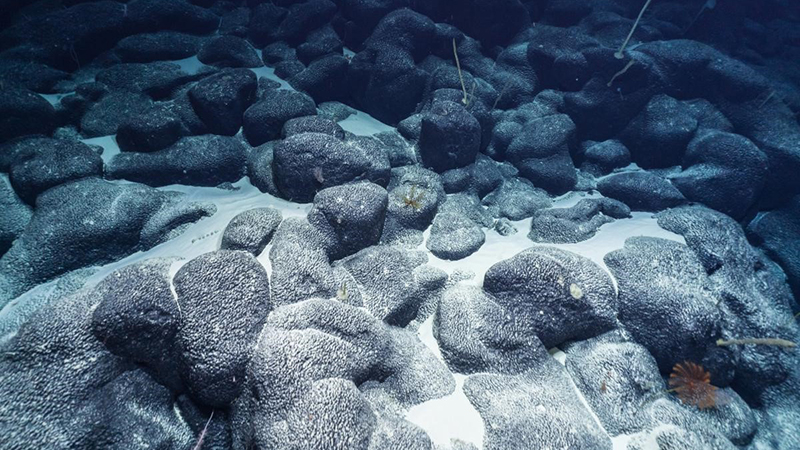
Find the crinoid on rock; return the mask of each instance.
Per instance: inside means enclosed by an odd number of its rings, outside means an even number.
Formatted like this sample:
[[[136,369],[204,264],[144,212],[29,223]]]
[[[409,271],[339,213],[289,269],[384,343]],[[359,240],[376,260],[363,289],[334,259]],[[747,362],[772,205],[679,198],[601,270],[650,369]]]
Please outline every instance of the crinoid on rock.
[[[418,192],[416,185],[412,185],[408,194],[404,195],[402,199],[404,207],[411,207],[415,210],[419,211],[422,207],[422,201],[424,197],[424,190],[420,189]]]

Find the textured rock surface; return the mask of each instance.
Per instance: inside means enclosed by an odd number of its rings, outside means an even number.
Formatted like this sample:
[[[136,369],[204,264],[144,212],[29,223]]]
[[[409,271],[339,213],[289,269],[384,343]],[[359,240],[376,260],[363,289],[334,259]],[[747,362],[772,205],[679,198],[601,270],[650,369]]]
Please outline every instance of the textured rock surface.
[[[616,322],[617,300],[613,283],[606,272],[588,259],[567,251],[549,247],[539,247],[527,250],[494,265],[487,271],[484,280],[484,289],[495,298],[496,302],[505,309],[515,322],[532,327],[538,337],[547,348],[558,345],[567,340],[584,339],[601,333],[614,327]]]
[[[281,212],[272,208],[255,208],[243,212],[235,216],[226,227],[219,247],[224,250],[243,250],[257,256],[262,252],[271,239],[282,220]]]
[[[251,254],[239,251],[222,250],[203,255],[190,261],[179,270],[173,281],[178,302],[181,308],[181,324],[176,338],[178,343],[182,377],[192,395],[201,403],[216,407],[225,407],[238,396],[241,390],[246,367],[252,353],[252,344],[271,309],[269,283],[266,271]]]

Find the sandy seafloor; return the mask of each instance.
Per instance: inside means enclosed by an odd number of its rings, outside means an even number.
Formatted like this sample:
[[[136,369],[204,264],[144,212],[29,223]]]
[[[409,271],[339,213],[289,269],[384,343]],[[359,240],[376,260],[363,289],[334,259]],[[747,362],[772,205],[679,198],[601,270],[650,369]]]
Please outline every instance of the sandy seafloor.
[[[181,201],[213,203],[218,210],[214,215],[192,224],[179,236],[144,252],[137,252],[121,260],[99,267],[86,281],[87,287],[96,284],[113,271],[136,262],[157,257],[182,257],[171,266],[172,276],[188,261],[202,254],[219,249],[222,233],[230,220],[238,214],[251,208],[270,207],[279,210],[284,217],[305,217],[312,205],[293,203],[259,191],[245,177],[233,184],[236,190],[178,185],[170,185],[157,188],[166,191],[178,191],[187,194]],[[462,282],[481,286],[486,271],[494,264],[533,246],[552,246],[573,252],[588,258],[607,271],[616,287],[616,281],[605,265],[603,258],[607,253],[622,248],[626,239],[635,236],[649,236],[685,242],[683,237],[660,228],[652,213],[632,212],[632,218],[616,220],[601,227],[593,238],[574,244],[537,244],[527,238],[532,218],[511,222],[518,231],[510,236],[502,236],[492,229],[484,229],[486,241],[478,251],[461,260],[449,261],[437,258],[422,244],[418,249],[427,253],[429,265],[443,269],[449,274],[456,270],[475,274],[472,278]],[[436,446],[449,447],[452,438],[467,442],[483,449],[484,423],[462,390],[466,375],[454,374],[456,389],[450,395],[414,406],[406,413],[406,419],[424,429]],[[16,327],[32,314],[38,302],[48,297],[43,294],[54,288],[57,279],[38,286],[10,302],[0,312],[0,342],[5,342],[16,333]],[[343,129],[357,135],[369,135],[394,129],[361,111],[338,123]],[[113,135],[81,140],[82,142],[103,147],[102,158],[106,164],[120,151]],[[433,335],[433,315],[418,328],[419,338],[439,359],[443,360],[436,340]],[[570,207],[582,199],[601,196],[580,192],[570,192],[554,200],[552,208]],[[264,77],[281,83],[280,89],[294,89],[274,74],[274,69],[265,66],[251,69],[258,77]],[[190,74],[198,72],[204,65],[195,57],[174,61]],[[611,437],[615,450],[627,449],[628,436]],[[268,245],[258,258],[271,276]],[[67,94],[41,95],[54,105]],[[556,347],[549,351],[563,365],[565,355]],[[574,388],[575,393],[594,415],[578,389]],[[658,450],[658,446],[654,439],[645,448]],[[424,233],[426,242],[429,235],[429,230]],[[111,182],[126,183],[123,179]]]

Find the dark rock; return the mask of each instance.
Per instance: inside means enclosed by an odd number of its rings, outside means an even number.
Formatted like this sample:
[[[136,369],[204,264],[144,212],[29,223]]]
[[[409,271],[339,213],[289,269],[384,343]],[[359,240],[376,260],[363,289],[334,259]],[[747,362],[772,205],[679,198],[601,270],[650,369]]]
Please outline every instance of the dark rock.
[[[343,142],[330,135],[318,133],[301,133],[287,138],[275,146],[273,166],[277,187],[285,198],[300,202],[310,202],[318,190],[360,180],[368,180],[384,186],[389,179],[389,163],[384,149],[370,139]]]
[[[206,134],[210,132],[206,125],[195,110],[189,94],[190,88],[184,87],[174,96],[173,100],[169,103],[169,107],[180,119],[186,135],[195,135]]]
[[[311,132],[328,134],[341,140],[345,140],[345,132],[336,122],[319,116],[305,116],[291,119],[285,122],[282,131],[282,137],[286,138],[290,136],[307,132]]]
[[[583,159],[581,169],[595,176],[599,176],[607,174],[611,172],[615,169],[624,167],[630,164],[631,160],[630,152],[625,145],[616,140],[607,140],[602,142],[587,141],[583,143],[581,151]]]
[[[387,243],[393,242],[398,243],[403,242],[415,246],[422,243],[422,231],[428,227],[436,214],[439,205],[445,197],[444,190],[440,181],[435,173],[417,166],[408,166],[411,167],[400,180],[400,184],[389,191],[389,203],[382,242]]]
[[[251,149],[247,156],[247,174],[253,186],[257,187],[261,192],[265,192],[277,197],[281,196],[275,184],[272,163],[273,165],[273,157],[274,141],[273,141]]]
[[[174,195],[172,200],[150,217],[143,227],[140,233],[140,246],[143,251],[156,246],[180,235],[194,223],[206,217],[210,217],[216,213],[217,209],[213,203],[203,202],[179,201],[181,195]]]
[[[181,184],[205,186],[215,186],[225,182],[237,182],[245,173],[245,148],[236,138],[214,135],[184,137],[165,149],[149,153],[122,152],[114,157],[107,167],[107,176],[113,179],[125,179],[155,186],[163,186],[173,184]]]
[[[709,101],[703,98],[700,98],[682,102],[688,107],[698,123],[698,133],[708,131],[734,132],[734,128],[730,121]]]
[[[504,180],[497,163],[489,157],[479,154],[475,162],[470,171],[471,175],[471,186],[480,198],[484,198],[488,194],[493,191],[501,185]]]
[[[685,203],[686,200],[678,189],[665,179],[651,173],[642,171],[613,174],[598,182],[597,189],[605,196],[621,201],[627,205],[634,211],[658,211]]]
[[[498,218],[504,217],[514,221],[520,220],[532,216],[537,211],[551,206],[552,201],[544,190],[536,188],[526,179],[515,178],[511,178],[506,180],[496,189],[483,198],[483,205],[487,206],[487,210],[493,217]]]
[[[254,73],[246,68],[226,70],[201,80],[189,90],[189,98],[194,109],[209,131],[213,133],[232,136],[238,132],[243,123],[243,115],[255,98],[257,79]]]
[[[644,108],[631,122],[620,135],[620,139],[630,150],[633,161],[643,168],[662,168],[680,164],[687,146],[694,134],[698,124],[689,107],[675,99],[666,95],[655,95]]]
[[[69,73],[54,68],[42,63],[34,62],[22,55],[15,55],[16,57],[9,56],[7,57],[0,57],[2,64],[0,64],[0,79],[6,80],[13,85],[18,85],[33,92],[46,93],[54,93],[58,85],[69,78]]]
[[[699,260],[685,245],[664,239],[647,237],[633,237],[626,240],[624,248],[606,254],[604,261],[617,281],[619,300],[619,320],[636,342],[644,346],[655,358],[661,371],[668,372],[676,362],[689,361],[702,361],[707,346],[711,346],[719,334],[719,313],[717,306],[718,300]]]
[[[319,230],[313,227],[303,218],[285,218],[273,237],[269,256],[272,270],[271,275],[271,284],[272,300],[275,305],[285,305],[302,301],[311,298],[332,298],[342,286],[343,281],[338,278],[331,267],[326,250],[329,244],[330,236],[323,235]]]
[[[319,116],[338,123],[357,113],[357,111],[349,106],[340,102],[332,101],[330,102],[324,102],[317,105]],[[375,137],[381,138],[382,133],[378,133]]]
[[[612,222],[616,219],[630,217],[630,209],[624,204],[616,200],[605,198],[593,199],[583,199],[570,208],[560,208],[540,210],[535,213],[531,223],[531,229],[528,236],[532,241],[542,243],[574,243],[586,240],[594,236],[597,231],[602,225]]]
[[[184,127],[180,117],[175,110],[174,106],[170,104],[155,104],[142,114],[129,118],[121,123],[117,130],[116,140],[121,150],[126,151],[150,152],[163,149],[173,144],[184,135]]]
[[[0,115],[4,118],[0,127],[0,143],[19,136],[38,134],[50,135],[56,124],[56,112],[52,105],[45,99],[33,92],[17,88],[3,89],[3,94],[0,98]]]
[[[169,269],[175,259],[152,259],[126,266],[108,275],[96,288],[101,301],[92,314],[92,331],[97,338],[110,351],[116,355],[134,362],[144,364],[159,381],[176,390],[182,387],[177,371],[175,341],[181,315],[178,304],[172,294]]]
[[[97,438],[98,422],[94,422],[83,414],[90,402],[101,400],[104,396],[99,390],[133,367],[120,358],[108,352],[102,343],[91,333],[91,308],[100,299],[90,290],[83,290],[44,305],[24,323],[14,337],[4,344],[4,356],[0,361],[0,370],[4,375],[4,382],[0,384],[0,394],[5,399],[4,406],[15,418],[4,424],[4,446],[11,448],[27,448],[39,446],[56,447],[64,445],[75,448],[114,445],[113,440],[106,440],[102,444]],[[47,415],[47,421],[42,421],[42,415]]]
[[[571,345],[566,349],[566,368],[575,384],[609,435],[632,434],[645,428],[648,423],[647,409],[650,405],[649,398],[667,389],[666,385],[659,372],[657,363],[644,347],[634,342],[627,342],[617,337],[615,332],[604,335]]]
[[[99,54],[112,48],[117,41],[133,30],[125,23],[124,9],[118,4],[110,2],[93,2],[78,4],[62,8],[50,8],[42,9],[33,17],[28,16],[32,11],[27,12],[28,20],[19,20],[11,27],[3,26],[2,48],[12,55],[16,53],[25,55],[26,60],[40,62],[60,70],[72,72],[91,61]]]
[[[19,196],[28,203],[33,205],[40,194],[51,188],[70,181],[92,176],[102,176],[103,168],[103,162],[101,158],[91,147],[78,141],[50,139],[37,139],[35,150],[30,154],[17,159],[11,166],[9,172],[10,182]]]
[[[371,416],[354,386],[382,375],[381,365],[388,355],[390,342],[386,332],[379,322],[365,311],[334,300],[311,300],[278,308],[271,313],[258,339],[254,355],[247,369],[247,387],[235,405],[233,418],[234,442],[250,442],[259,446],[290,448],[295,439],[293,434],[287,435],[278,431],[286,426],[285,419],[290,416],[298,416],[292,421],[301,422],[301,415],[307,418],[314,399],[318,399],[325,416],[332,420],[312,421],[297,431],[313,426],[320,433],[335,432],[341,445],[331,448],[363,448],[353,446],[362,441],[356,437],[368,433],[369,423],[355,417]],[[328,381],[318,384],[321,380],[338,378],[338,386],[348,386],[348,404],[354,408],[347,416],[352,418],[346,431],[339,428],[338,416],[345,413],[333,413],[327,408],[335,408],[332,401],[323,400],[319,391],[323,385],[344,396],[346,391],[342,391]],[[366,411],[362,414],[351,415],[354,411]]]
[[[168,97],[179,87],[198,78],[198,75],[191,75],[183,71],[180,65],[168,62],[152,62],[150,63],[127,63],[117,64],[101,71],[96,76],[96,81],[106,86],[112,91],[121,90],[144,94],[156,100]]]
[[[481,204],[480,199],[474,193],[457,193],[448,195],[445,202],[441,204],[438,213],[456,214],[468,219],[481,227],[491,227],[494,221],[493,217],[489,213]]]
[[[256,339],[271,308],[268,276],[263,266],[249,252],[221,250],[202,255],[188,262],[174,276],[173,283],[181,309],[181,324],[177,336],[181,365],[181,376],[192,394],[199,402],[216,407],[225,407],[239,395],[244,384],[245,371],[253,351],[252,342]]]
[[[612,450],[612,441],[596,422],[591,413],[574,393],[574,387],[565,369],[552,358],[547,357],[540,360],[532,370],[519,375],[479,374],[469,377],[465,382],[464,391],[483,419],[487,425],[484,446],[485,450],[514,450],[528,449],[531,442],[546,442],[559,447],[604,450]]]
[[[140,242],[140,232],[150,218],[174,196],[136,183],[114,184],[91,177],[66,183],[51,189],[39,196],[34,214],[24,233],[14,242],[11,248],[0,260],[0,302],[6,302],[32,287],[68,271],[91,265],[99,265],[114,261],[137,250]]]
[[[282,220],[282,215],[278,210],[271,208],[254,208],[238,214],[229,222],[223,233],[219,249],[226,250],[240,250],[249,252],[256,256],[260,255],[271,239]]]
[[[288,82],[295,88],[308,94],[318,102],[345,100],[347,96],[347,90],[346,81],[349,62],[342,54],[331,54],[315,60],[307,66],[298,66],[298,70],[292,73],[287,73]]]
[[[288,13],[275,31],[277,39],[284,40],[290,43],[296,44],[302,41],[311,31],[319,28],[330,21],[337,10],[336,4],[328,0],[311,0],[301,3],[295,3],[288,7]]]
[[[564,112],[574,121],[580,133],[579,139],[586,140],[602,141],[616,137],[646,104],[651,97],[651,93],[642,87],[636,86],[636,90],[628,92],[628,89],[617,91],[606,86],[607,80],[594,77],[578,92],[567,92],[564,96]],[[631,69],[629,75],[635,75],[636,64]],[[620,92],[625,92],[621,97]]]
[[[581,340],[597,335],[616,327],[617,301],[613,283],[606,272],[588,259],[567,251],[549,247],[535,247],[495,264],[486,272],[483,285],[485,291],[493,296],[496,302],[506,310],[514,322],[529,324],[547,349],[569,340]]]
[[[485,1],[473,0],[460,4],[454,8],[454,24],[466,33],[478,40],[487,47],[491,47],[495,45],[505,45],[519,32],[530,24],[530,14],[524,3],[517,0],[497,0]]]
[[[515,234],[518,230],[507,218],[503,217],[495,221],[492,227],[495,231],[502,236],[509,236]]]
[[[350,381],[339,378],[328,378],[312,382],[309,388],[287,413],[286,425],[292,442],[301,442],[311,448],[350,449],[368,449],[371,438],[377,419],[369,404],[354,384]],[[332,442],[331,435],[336,437]]]
[[[87,430],[86,447],[107,446],[114,448],[141,448],[147,445],[166,447],[177,445],[192,445],[195,439],[180,413],[175,406],[173,393],[141,370],[130,370],[98,389],[80,410],[80,418],[75,428]]]
[[[405,138],[414,141],[418,141],[421,134],[422,113],[417,113],[411,115],[397,123],[397,131]]]
[[[203,43],[197,55],[199,61],[205,64],[220,67],[245,67],[250,68],[263,66],[263,63],[253,47],[245,40],[239,37],[230,35],[222,35],[211,38]]]
[[[512,139],[506,151],[506,155],[509,161],[520,170],[521,175],[533,182],[535,186],[540,187],[552,193],[560,194],[570,190],[576,184],[577,176],[570,154],[570,150],[574,143],[576,126],[567,115],[560,114],[545,117],[528,123],[524,129]]]
[[[757,146],[743,136],[722,132],[709,132],[692,140],[683,161],[684,170],[677,174],[670,176],[670,180],[688,200],[703,203],[736,219],[742,219],[756,203],[768,176],[768,158]]]
[[[800,298],[800,242],[796,238],[800,233],[800,197],[795,197],[791,202],[779,209],[761,213],[747,227],[748,236],[758,245],[763,248],[768,255],[782,267],[788,277],[788,281],[794,293],[795,298]]]
[[[275,64],[274,69],[274,74],[278,77],[285,80],[291,79],[293,77],[298,75],[306,69],[306,66],[296,59],[289,59]]]
[[[452,370],[460,373],[469,374],[480,372],[515,374],[525,372],[547,357],[547,352],[535,334],[535,330],[528,324],[507,319],[508,313],[480,288],[467,286],[456,286],[447,290],[442,296],[434,319],[433,330],[444,359]]]
[[[414,253],[390,246],[373,246],[359,252],[343,261],[342,265],[352,277],[355,283],[347,289],[358,293],[365,308],[375,317],[391,325],[404,327],[417,317],[420,307],[432,294],[433,289],[425,284],[421,265],[425,260]]]
[[[288,12],[285,8],[271,3],[260,3],[251,9],[251,15],[248,30],[248,36],[252,42],[259,46],[263,46],[267,44],[271,44],[278,39],[277,34],[278,29]],[[265,60],[265,63],[270,64],[270,62]]]
[[[281,41],[270,44],[263,48],[262,53],[262,58],[265,64],[269,65],[273,65],[284,61],[297,59],[296,50],[287,44],[286,42]]]
[[[477,224],[468,218],[456,213],[439,212],[434,219],[426,246],[435,257],[448,260],[457,260],[462,259],[476,252],[485,242],[485,234]]]
[[[12,244],[23,232],[31,218],[33,213],[31,207],[23,202],[14,191],[9,181],[7,176],[3,174],[0,177],[0,207],[4,212],[0,217],[0,258],[10,248]]]
[[[437,172],[442,172],[447,170],[466,166],[473,163],[480,147],[481,126],[475,117],[462,105],[447,101],[434,102],[428,113],[423,114],[419,146],[423,164]]]
[[[177,60],[187,58],[197,54],[200,48],[200,38],[189,34],[169,31],[159,31],[154,33],[137,34],[122,39],[115,48],[115,53],[123,62],[142,63],[163,60]]]
[[[329,257],[333,260],[342,258],[378,243],[382,234],[388,199],[387,191],[382,187],[372,183],[366,182],[335,186],[321,190],[314,196],[314,205],[308,214],[307,218],[310,224],[318,229],[324,234],[332,236],[333,245],[327,249]]]
[[[251,13],[250,9],[246,7],[238,7],[222,15],[219,30],[219,35],[230,35],[240,37],[247,37]]]
[[[390,12],[381,20],[364,50],[354,56],[350,64],[348,75],[349,90],[360,107],[379,120],[391,124],[395,124],[413,113],[423,94],[428,76],[425,71],[416,67],[415,62],[429,53],[431,44],[434,40],[435,25],[429,18],[406,9]]]
[[[282,86],[280,82],[273,79],[262,76],[258,78],[258,86],[256,94],[257,101],[265,99],[272,95],[274,90],[278,90]]]
[[[81,134],[88,138],[116,134],[120,125],[138,116],[146,113],[152,106],[153,102],[149,97],[143,94],[124,91],[117,91],[105,95],[98,101],[92,104],[80,120],[80,126]]]
[[[471,175],[468,168],[459,168],[445,171],[441,175],[442,183],[446,193],[451,194],[461,192],[467,189],[471,180]]]
[[[184,0],[137,0],[129,5],[124,11],[132,29],[140,32],[170,30],[179,31],[194,34],[207,34],[216,30],[219,25],[220,20],[218,16],[207,9],[192,4]]]
[[[780,268],[750,246],[739,223],[723,214],[698,205],[673,209],[657,214],[658,222],[661,227],[684,236],[687,245],[700,261],[719,298],[716,307],[720,314],[720,333],[723,339],[736,339],[743,336],[770,336],[796,341],[796,333],[787,329],[785,319],[797,308],[783,272]],[[780,347],[757,345],[710,348],[703,364],[714,372],[717,383],[724,385],[731,381],[738,393],[751,401],[769,386],[784,382],[793,370],[790,354]],[[735,366],[735,374],[730,373]]]
[[[311,98],[304,94],[287,90],[275,90],[266,98],[257,102],[245,111],[244,115],[243,132],[249,143],[255,147],[266,142],[280,138],[282,129],[285,123],[291,119],[316,114],[316,107],[314,102]]]
[[[342,54],[343,45],[341,40],[332,27],[328,25],[311,32],[305,42],[301,44],[297,47],[297,56],[300,61],[307,65],[317,58],[330,54]]]
[[[374,409],[379,411],[383,408],[389,410],[397,404],[407,409],[429,400],[437,399],[452,393],[456,387],[455,379],[445,364],[421,341],[417,331],[409,328],[386,327],[390,340],[390,351],[388,357],[384,362],[385,370],[392,375],[381,381],[368,381],[359,387],[372,404]],[[378,445],[381,441],[391,448],[410,448],[423,450],[432,450],[429,437],[422,429],[400,418],[387,420],[384,415],[384,431],[395,431],[399,435],[373,436],[372,448],[386,448]],[[442,285],[448,276],[441,271]],[[420,445],[427,441],[427,445]]]

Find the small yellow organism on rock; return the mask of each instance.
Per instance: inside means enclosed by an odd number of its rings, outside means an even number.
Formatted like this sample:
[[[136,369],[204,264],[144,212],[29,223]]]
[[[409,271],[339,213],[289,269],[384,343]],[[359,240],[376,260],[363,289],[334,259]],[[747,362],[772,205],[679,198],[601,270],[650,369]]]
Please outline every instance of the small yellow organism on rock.
[[[571,284],[570,285],[570,293],[573,298],[577,300],[580,300],[583,296],[583,291],[577,284],[573,283]]]

